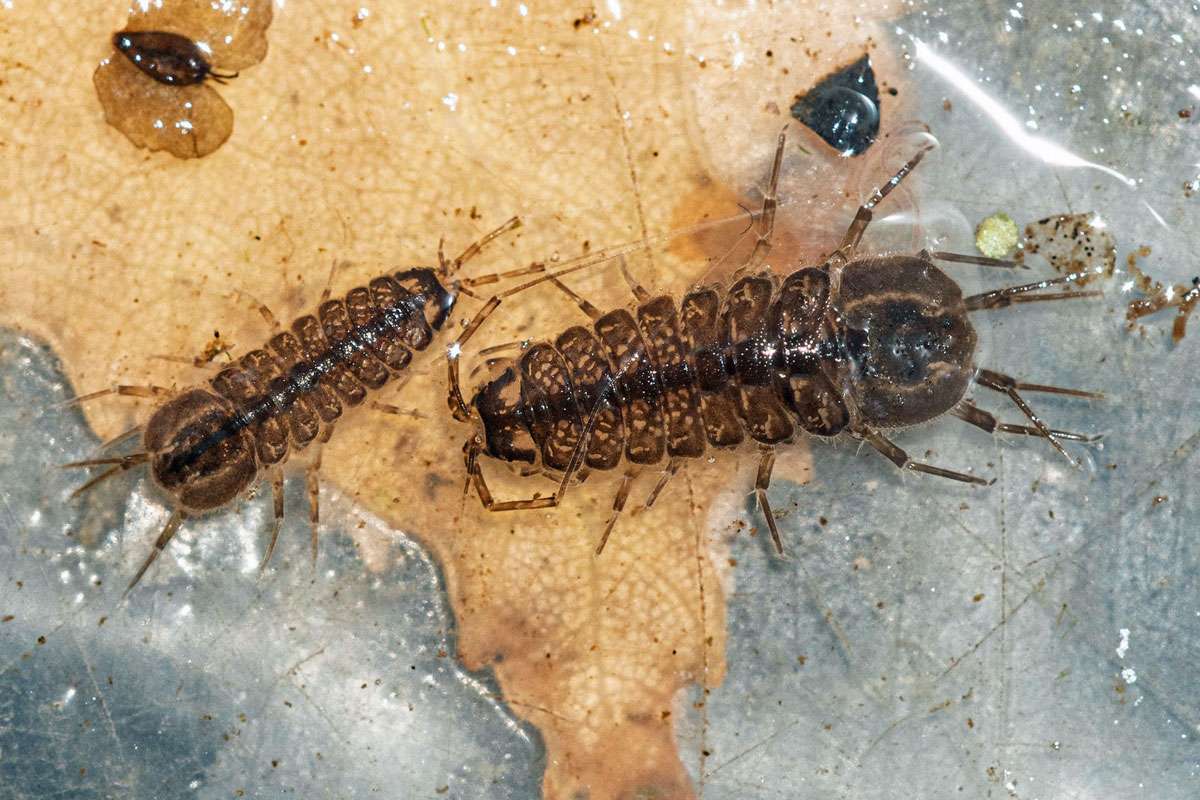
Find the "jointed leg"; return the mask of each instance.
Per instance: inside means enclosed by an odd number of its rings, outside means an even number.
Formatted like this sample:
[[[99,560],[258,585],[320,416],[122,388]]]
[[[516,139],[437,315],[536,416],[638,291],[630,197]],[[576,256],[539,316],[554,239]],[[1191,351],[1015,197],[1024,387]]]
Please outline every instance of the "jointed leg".
[[[1101,296],[1100,291],[1067,291],[1038,294],[1028,294],[1051,286],[1069,283],[1096,274],[1094,271],[1082,271],[1056,278],[982,293],[970,296],[963,300],[968,311],[1003,308],[1015,303],[1072,299]]]
[[[683,462],[680,458],[672,458],[664,470],[655,486],[647,497],[642,507],[644,509],[648,509],[652,507],[670,479],[677,473]]]
[[[869,428],[864,428],[855,432],[860,436],[881,454],[893,462],[899,468],[938,476],[966,483],[978,485],[989,485],[988,481],[982,478],[964,473],[958,472],[911,460],[905,451],[886,438],[879,432]]]
[[[992,258],[970,254],[961,254],[942,251],[924,252],[931,259],[949,262],[974,264],[982,266],[1012,269],[1029,269],[1028,265],[1016,261]]]
[[[588,317],[594,321],[599,319],[602,315],[601,311],[587,300],[575,292],[557,278],[551,278],[550,283],[561,290],[571,298]]]
[[[154,385],[139,386],[127,385],[119,385],[105,389],[99,390],[62,401],[51,406],[53,408],[65,407],[80,404],[101,397],[109,395],[115,395],[147,399],[166,399],[176,394],[173,390],[168,388]]]
[[[521,226],[520,217],[512,217],[495,229],[471,244],[458,256],[452,262],[447,262],[444,256],[443,242],[439,241],[438,253],[440,269],[445,276],[450,276],[466,263],[480,253],[485,246],[504,234]],[[472,285],[480,285],[476,283]]]
[[[338,262],[335,258],[332,263],[327,278],[326,284],[322,292],[318,306],[321,306],[331,298],[334,279],[339,266]]]
[[[779,134],[771,172],[763,200],[763,206],[760,216],[761,231],[747,262],[734,273],[735,278],[754,273],[764,262],[771,249],[774,224],[777,205],[777,190],[786,138],[786,125]]]
[[[273,469],[270,476],[273,505],[273,519],[271,536],[267,547],[259,566],[260,574],[264,571],[274,552],[284,516],[284,483],[282,470],[278,468]]]
[[[67,463],[62,465],[63,468],[80,468],[94,466],[110,466],[110,468],[88,481],[73,492],[71,498],[73,499],[112,476],[148,461],[150,457],[147,452],[140,452],[117,457],[92,459]]]
[[[123,600],[139,582],[149,568],[163,551],[177,532],[186,516],[182,511],[176,510],[172,514],[156,541],[152,550],[139,569],[127,586],[122,595]]]
[[[320,492],[318,472],[320,468],[321,456],[318,452],[311,463],[307,466],[305,475],[307,492],[310,506],[311,546],[311,555],[312,563],[315,569],[318,553],[318,530],[320,518],[319,504]]]
[[[426,418],[424,414],[418,410],[404,409],[392,404],[389,404],[376,401],[371,401],[367,405],[373,410],[383,413],[399,416],[405,416],[417,419],[421,419]]]
[[[622,481],[614,498],[612,510],[595,552],[596,557],[601,555],[630,494],[633,482],[641,472],[637,467],[630,467],[623,476]]]
[[[650,299],[650,294],[645,288],[641,286],[628,269],[627,261],[624,254],[618,256],[619,269],[639,304],[644,303]]]
[[[1055,432],[1048,428],[1017,391],[1022,390],[1058,394],[1095,399],[1103,396],[1097,393],[1039,384],[1031,384],[1020,382],[1009,376],[991,370],[981,369],[976,376],[976,382],[980,385],[1008,396],[1012,401],[1026,416],[1043,437],[1049,440],[1056,450],[1078,468],[1080,463],[1062,447]]]
[[[139,424],[105,441],[97,448],[97,452],[104,452],[117,445],[127,440],[143,433],[146,426]]]
[[[782,556],[784,551],[781,538],[774,515],[769,503],[767,496],[775,459],[775,452],[773,447],[762,446],[761,451],[761,459],[759,464],[755,486],[755,492],[757,503],[765,518],[777,553]]]
[[[455,419],[462,421],[470,420],[470,411],[465,402],[461,389],[459,373],[459,357],[463,346],[500,304],[502,296],[496,295],[489,299],[471,320],[456,340],[450,344],[447,350],[448,388],[448,405]]]
[[[519,500],[496,502],[488,487],[479,460],[481,449],[477,441],[471,440],[467,445],[465,461],[468,472],[468,487],[473,485],[482,505],[486,510],[494,512],[518,510],[530,510],[554,507],[558,504],[557,493],[546,497],[536,497]]]
[[[283,329],[281,324],[278,319],[268,306],[246,291],[242,289],[234,289],[233,294],[237,297],[248,301],[251,308],[257,311],[270,327],[273,335],[280,333]]]
[[[931,144],[927,144],[919,149],[915,155],[899,169],[890,180],[875,190],[871,197],[860,206],[837,251],[846,260],[850,260],[860,244],[865,231],[873,218],[873,209],[894,189],[903,181],[922,160],[926,154],[935,147]]]
[[[950,413],[966,422],[990,433],[1000,432],[1005,433],[1019,434],[1044,438],[1042,432],[1035,427],[999,422],[994,415],[979,408],[969,401],[963,400],[951,409]],[[1102,436],[1096,435],[1092,436],[1054,429],[1050,429],[1050,433],[1056,438],[1063,440],[1082,442],[1094,442],[1100,440]]]

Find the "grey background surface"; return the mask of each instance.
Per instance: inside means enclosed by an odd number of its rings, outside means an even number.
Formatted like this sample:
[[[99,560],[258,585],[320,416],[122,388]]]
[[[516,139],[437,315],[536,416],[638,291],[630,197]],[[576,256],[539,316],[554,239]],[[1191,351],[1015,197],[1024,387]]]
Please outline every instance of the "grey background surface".
[[[1036,440],[999,440],[950,421],[897,435],[899,444],[938,463],[973,466],[998,480],[987,492],[898,474],[850,445],[818,447],[816,478],[803,488],[777,480],[772,492],[792,558],[775,560],[759,540],[739,538],[729,616],[729,677],[681,722],[679,747],[704,797],[1195,797],[1200,790],[1200,612],[1197,475],[1199,331],[1175,347],[1168,340],[1170,312],[1148,320],[1145,335],[1124,330],[1125,275],[1117,274],[1101,300],[997,312],[986,326],[985,364],[1032,380],[1104,391],[1101,402],[1038,397],[1036,406],[1058,427],[1106,434],[1101,446],[1073,449],[1087,464],[1078,472]],[[51,352],[7,332],[0,341],[0,612],[15,619],[0,625],[0,797],[226,797],[243,788],[249,796],[529,798],[538,795],[543,754],[537,732],[515,721],[486,675],[464,673],[453,658],[453,625],[436,568],[418,547],[389,531],[399,566],[364,576],[342,527],[377,523],[333,500],[319,570],[281,569],[267,582],[254,580],[261,534],[270,512],[264,497],[190,527],[171,548],[179,579],[118,608],[124,547],[140,547],[166,514],[137,481],[68,503],[76,478],[55,468],[96,446],[76,409],[48,407],[71,393]],[[893,32],[911,54],[921,110],[943,145],[923,170],[927,234],[962,240],[976,220],[1002,209],[1022,223],[1053,213],[1096,211],[1113,231],[1121,256],[1142,243],[1154,246],[1145,266],[1161,279],[1187,283],[1196,271],[1198,201],[1182,190],[1200,171],[1200,80],[1195,71],[1200,14],[1193,4],[1064,3],[919,5]],[[1099,170],[1049,165],[1004,132],[916,53],[914,38],[926,42],[973,79],[1030,134],[1127,175],[1131,186]],[[275,558],[304,565],[305,522],[291,518]],[[999,397],[980,397],[981,404],[1016,422]],[[84,547],[66,533],[95,531],[98,544]],[[302,486],[292,483],[288,503],[303,503]]]

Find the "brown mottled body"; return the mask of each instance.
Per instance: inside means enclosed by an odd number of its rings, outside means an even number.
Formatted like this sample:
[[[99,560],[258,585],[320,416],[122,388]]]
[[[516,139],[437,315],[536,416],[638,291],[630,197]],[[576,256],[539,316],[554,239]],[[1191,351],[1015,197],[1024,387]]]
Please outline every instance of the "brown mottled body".
[[[315,313],[299,317],[284,331],[264,305],[258,309],[277,331],[264,346],[247,352],[233,364],[222,369],[204,385],[177,392],[157,387],[122,386],[77,398],[76,403],[111,393],[165,400],[141,429],[143,450],[128,456],[74,462],[68,467],[109,466],[107,470],[85,484],[76,494],[117,473],[146,462],[155,485],[172,499],[174,514],[128,588],[132,588],[168,543],[186,517],[221,509],[264,479],[271,480],[276,525],[262,563],[269,561],[283,515],[283,465],[289,458],[329,439],[337,420],[406,372],[416,353],[427,349],[448,319],[461,290],[502,277],[543,271],[541,264],[499,275],[449,281],[448,277],[492,239],[520,225],[515,218],[470,246],[452,263],[442,258],[440,269],[418,268],[382,275],[334,300],[326,294]],[[319,520],[317,475],[319,452],[309,459],[307,478],[313,534],[313,555],[316,559],[316,525]],[[373,407],[386,412],[403,413],[392,407],[372,402]]]
[[[733,448],[748,439],[767,446],[789,442],[799,433],[827,437],[841,433],[855,419],[880,428],[911,426],[946,413],[964,397],[974,371],[973,357],[976,341],[959,286],[923,255],[856,260],[840,268],[841,290],[832,296],[827,272],[804,267],[781,280],[769,275],[740,277],[728,290],[705,288],[690,292],[678,306],[665,294],[638,305],[635,316],[624,310],[610,312],[594,322],[594,332],[572,327],[555,341],[570,346],[533,345],[515,364],[479,390],[472,402],[485,429],[488,456],[564,470],[597,401],[597,385],[611,385],[603,406],[605,436],[590,435],[587,465],[608,470],[620,464],[619,453],[633,465],[654,465],[668,458],[700,458],[711,448]],[[587,376],[588,383],[577,391],[575,376]]]
[[[402,373],[412,359],[412,350],[424,350],[444,321],[453,300],[431,269],[417,269],[376,278],[368,286],[351,289],[343,298],[323,301],[316,315],[299,316],[288,331],[278,332],[263,348],[252,350],[210,380],[208,390],[194,389],[181,394],[156,411],[148,423],[144,439],[156,483],[179,501],[179,507],[192,513],[220,508],[262,478],[259,472],[284,463],[290,455],[304,450],[315,440],[327,440],[337,419]]]
[[[829,438],[844,432],[863,441],[901,468],[974,484],[988,484],[983,478],[915,461],[883,435],[885,430],[916,425],[950,413],[983,430],[1042,436],[1074,463],[1058,440],[1090,441],[1088,437],[1047,428],[1018,393],[1020,389],[1084,396],[1092,393],[1022,382],[975,365],[976,335],[967,314],[1027,302],[1093,296],[1093,291],[1035,292],[1080,278],[1078,274],[964,297],[958,284],[934,264],[935,260],[1017,269],[1016,263],[940,252],[868,257],[856,252],[876,206],[923,158],[924,148],[859,209],[839,248],[822,265],[799,268],[781,278],[763,266],[770,242],[784,138],[781,134],[761,217],[766,227],[749,259],[728,287],[702,287],[689,292],[678,303],[667,295],[652,297],[625,272],[637,302],[634,313],[621,308],[604,314],[560,282],[554,282],[593,319],[592,329],[574,326],[550,343],[533,344],[515,363],[494,365],[495,376],[476,391],[471,404],[483,430],[465,447],[467,470],[484,506],[494,511],[555,507],[585,466],[606,471],[627,463],[598,552],[602,550],[640,467],[667,463],[644,505],[650,506],[683,461],[752,441],[762,451],[755,491],[778,550],[783,546],[766,498],[776,448],[803,434]],[[491,496],[478,460],[484,454],[500,460],[539,466],[559,479],[553,496],[498,502]],[[1033,426],[1004,424],[964,399],[972,382],[1009,396]],[[470,416],[451,370],[450,405],[460,419]]]

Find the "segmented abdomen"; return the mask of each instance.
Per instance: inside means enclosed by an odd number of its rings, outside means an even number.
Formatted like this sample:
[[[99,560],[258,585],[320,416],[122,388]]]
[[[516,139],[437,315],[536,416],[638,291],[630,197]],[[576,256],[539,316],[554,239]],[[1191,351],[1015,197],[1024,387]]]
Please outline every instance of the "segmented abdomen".
[[[849,419],[846,407],[830,378],[841,356],[838,337],[827,320],[829,277],[821,270],[808,268],[794,272],[781,282],[769,276],[742,277],[724,293],[710,287],[688,293],[678,305],[666,295],[642,303],[633,314],[621,308],[597,318],[591,330],[578,326],[567,329],[553,342],[530,346],[517,363],[484,386],[472,400],[482,420],[488,453],[503,460],[534,463],[538,458],[550,469],[564,470],[589,418],[596,413],[585,462],[590,468],[612,469],[624,458],[634,464],[656,464],[666,457],[697,458],[709,447],[732,447],[749,438],[767,445],[789,440],[798,429],[823,437],[838,433]]]
[[[289,330],[275,334],[263,348],[249,351],[233,366],[224,369],[209,382],[216,392],[231,403],[234,416],[227,425],[251,431],[259,464],[265,467],[283,462],[292,450],[302,450],[317,438],[327,439],[333,423],[348,409],[362,404],[371,391],[380,389],[404,370],[412,359],[412,351],[426,349],[433,335],[424,313],[429,298],[428,282],[432,280],[437,289],[441,289],[429,270],[412,270],[373,279],[367,287],[356,287],[340,298],[323,302],[317,314],[298,317]]]

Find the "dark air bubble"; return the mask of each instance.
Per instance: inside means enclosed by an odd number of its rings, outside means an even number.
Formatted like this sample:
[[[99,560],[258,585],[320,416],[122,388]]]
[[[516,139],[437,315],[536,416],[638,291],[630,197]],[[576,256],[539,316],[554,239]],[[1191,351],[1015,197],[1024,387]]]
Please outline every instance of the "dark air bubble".
[[[866,151],[877,138],[880,122],[878,89],[868,55],[863,55],[859,60],[825,77],[804,95],[798,97],[790,110],[793,117],[811,129],[830,145],[845,155],[858,155]]]

